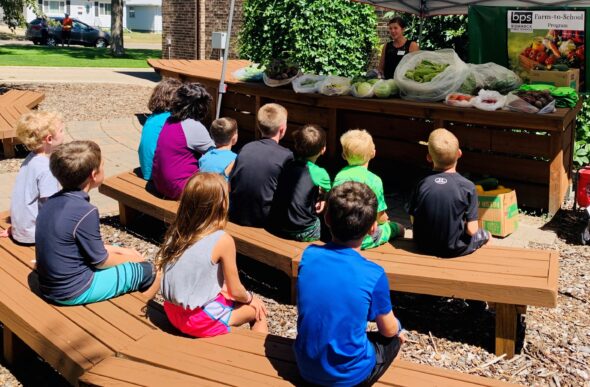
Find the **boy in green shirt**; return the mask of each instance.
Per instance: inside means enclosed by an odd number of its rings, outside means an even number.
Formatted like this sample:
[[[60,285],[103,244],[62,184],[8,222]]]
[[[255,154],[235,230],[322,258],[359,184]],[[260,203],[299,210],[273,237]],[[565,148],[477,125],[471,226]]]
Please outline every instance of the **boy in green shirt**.
[[[321,226],[319,215],[323,211],[325,203],[325,195],[331,188],[330,178],[326,170],[316,165],[316,160],[326,151],[326,133],[322,128],[316,125],[307,125],[293,133],[295,159],[287,163],[280,176],[269,215],[267,227],[268,231],[283,238],[307,242],[320,240]]]
[[[362,243],[361,249],[365,250],[379,246],[398,236],[403,236],[405,231],[404,227],[400,224],[389,220],[387,213],[386,214],[387,206],[384,196],[383,184],[380,177],[368,170],[368,165],[371,159],[375,157],[376,152],[374,143],[370,134],[365,130],[354,129],[348,131],[341,136],[340,140],[343,150],[342,156],[347,161],[348,166],[342,169],[337,175],[334,181],[334,187],[347,181],[353,181],[363,183],[370,187],[377,197],[378,211],[377,217],[378,227],[375,233],[365,236]]]

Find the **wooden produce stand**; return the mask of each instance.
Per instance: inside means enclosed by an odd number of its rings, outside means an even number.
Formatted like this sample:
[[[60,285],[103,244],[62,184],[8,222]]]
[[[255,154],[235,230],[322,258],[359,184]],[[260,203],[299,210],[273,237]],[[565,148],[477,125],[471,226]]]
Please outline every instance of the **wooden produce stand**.
[[[227,93],[223,96],[221,115],[235,118],[238,122],[241,142],[257,138],[255,112],[265,103],[276,102],[286,107],[289,113],[289,131],[308,123],[316,123],[325,128],[328,134],[327,155],[328,161],[334,161],[341,155],[339,136],[350,128],[366,128],[372,135],[376,144],[378,161],[399,169],[401,163],[428,168],[425,156],[428,150],[419,142],[426,141],[430,132],[435,128],[444,127],[453,132],[459,139],[463,153],[459,163],[458,171],[491,176],[500,179],[502,185],[516,189],[519,205],[548,210],[551,215],[559,210],[571,182],[573,163],[572,159],[576,115],[581,109],[581,100],[574,109],[558,109],[555,113],[542,115],[502,111],[487,112],[471,108],[450,107],[442,103],[425,103],[395,99],[360,99],[352,97],[331,97],[318,94],[296,94],[290,87],[270,88],[261,83],[240,82],[231,76],[232,72],[249,64],[248,60],[233,60],[228,62]],[[199,82],[205,85],[216,101],[222,62],[213,60],[161,60],[151,59],[147,62],[163,76]],[[381,178],[388,179],[381,170]]]

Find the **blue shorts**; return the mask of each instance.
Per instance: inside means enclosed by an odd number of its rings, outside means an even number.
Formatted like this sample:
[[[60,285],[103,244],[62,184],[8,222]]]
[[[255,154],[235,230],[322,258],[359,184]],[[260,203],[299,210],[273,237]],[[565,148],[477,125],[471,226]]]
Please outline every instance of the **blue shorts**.
[[[80,295],[72,299],[66,300],[53,300],[59,304],[71,306],[98,302],[106,300],[134,291],[147,289],[155,281],[155,274],[152,263],[144,262],[136,263],[132,262],[128,262],[101,270],[95,271],[94,276],[89,288]]]

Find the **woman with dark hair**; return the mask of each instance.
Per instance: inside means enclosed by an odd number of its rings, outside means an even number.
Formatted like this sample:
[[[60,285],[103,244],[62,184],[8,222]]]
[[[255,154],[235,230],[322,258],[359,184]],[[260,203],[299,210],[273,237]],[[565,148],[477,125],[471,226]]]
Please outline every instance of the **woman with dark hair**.
[[[379,66],[379,70],[385,79],[389,79],[393,78],[395,70],[399,64],[401,60],[407,53],[419,50],[419,47],[417,43],[408,39],[404,35],[404,30],[406,26],[406,22],[400,17],[393,17],[388,23],[389,32],[392,40],[386,44],[383,48]]]
[[[215,145],[211,138],[207,129],[201,122],[207,117],[212,99],[204,87],[198,83],[186,83],[177,89],[170,108],[171,115],[166,121],[158,138],[153,163],[152,180],[157,191],[167,198],[172,199],[178,199],[190,177],[198,171],[198,158]]]

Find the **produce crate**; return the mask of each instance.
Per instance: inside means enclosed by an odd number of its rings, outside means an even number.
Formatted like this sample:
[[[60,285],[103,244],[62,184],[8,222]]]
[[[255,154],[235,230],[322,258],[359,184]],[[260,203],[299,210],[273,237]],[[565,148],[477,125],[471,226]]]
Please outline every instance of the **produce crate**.
[[[526,69],[530,71],[531,70],[535,67],[533,66],[539,65],[540,63],[527,57],[527,56],[521,54],[519,57],[521,66]]]

